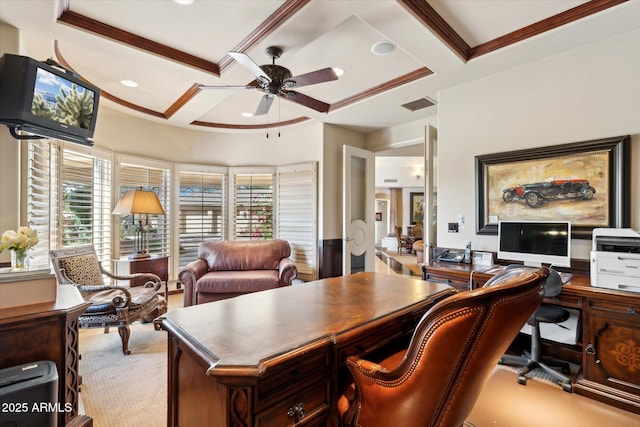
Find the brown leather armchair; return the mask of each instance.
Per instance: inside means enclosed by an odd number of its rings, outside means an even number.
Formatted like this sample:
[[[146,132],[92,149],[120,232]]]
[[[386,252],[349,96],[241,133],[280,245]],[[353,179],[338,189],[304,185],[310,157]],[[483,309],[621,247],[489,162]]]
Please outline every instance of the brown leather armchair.
[[[178,279],[184,284],[184,306],[190,306],[237,296],[242,294],[291,285],[293,280],[297,277],[297,269],[295,263],[290,259],[291,249],[287,241],[278,239],[265,240],[205,241],[200,244],[198,250],[198,259],[181,268]]]
[[[353,357],[347,358],[347,365],[355,380],[355,388],[349,388],[339,400],[338,407],[343,425],[368,427],[401,425],[405,427],[458,427],[463,425],[485,383],[502,355],[527,320],[540,304],[546,279],[549,273],[546,266],[537,271],[524,273],[498,285],[460,293],[441,301],[425,314],[417,326],[407,350],[397,353],[379,364]]]

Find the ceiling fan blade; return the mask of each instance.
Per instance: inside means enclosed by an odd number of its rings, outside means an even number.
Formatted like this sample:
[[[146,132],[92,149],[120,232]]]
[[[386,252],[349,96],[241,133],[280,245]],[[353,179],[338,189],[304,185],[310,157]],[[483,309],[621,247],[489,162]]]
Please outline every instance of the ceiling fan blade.
[[[231,51],[227,53],[235,60],[243,66],[260,80],[264,80],[271,83],[271,78],[247,55],[244,53]]]
[[[298,92],[292,91],[288,90],[290,91],[286,91],[286,94],[294,94],[291,97],[286,95],[282,96],[283,99],[287,99],[294,102],[322,113],[328,113],[330,105],[321,101]]]
[[[230,85],[212,86],[202,85],[198,88],[203,90],[216,89],[241,89],[254,90],[259,88],[257,86],[249,85]]]
[[[262,115],[267,114],[275,97],[275,96],[270,95],[266,94],[261,98],[261,100],[254,114],[254,116]]]
[[[328,67],[323,69],[318,70],[308,73],[299,75],[286,80],[288,81],[295,81],[295,88],[320,83],[336,80],[338,79],[338,76],[333,69]]]

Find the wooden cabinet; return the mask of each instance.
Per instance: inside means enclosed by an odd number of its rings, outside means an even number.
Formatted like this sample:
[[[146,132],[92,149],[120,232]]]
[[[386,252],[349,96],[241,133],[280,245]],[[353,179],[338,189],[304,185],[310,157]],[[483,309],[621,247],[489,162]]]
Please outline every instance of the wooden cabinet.
[[[114,261],[114,270],[116,275],[124,275],[138,273],[152,273],[158,275],[162,281],[166,283],[168,280],[168,261],[169,257],[164,255],[153,255],[149,258],[135,259],[122,258]],[[131,281],[130,286],[142,286],[147,281],[143,279],[136,279]]]
[[[640,414],[640,299],[634,294],[612,295],[608,298],[586,298],[586,311],[585,344],[583,360],[583,375],[575,386],[576,392]]]
[[[58,426],[92,426],[92,418],[79,413],[80,390],[81,380],[78,369],[79,356],[78,349],[78,318],[90,304],[84,301],[75,287],[68,285],[60,285],[57,290],[57,299],[53,302],[3,309],[0,313],[0,369],[41,360],[49,360],[55,362],[58,372],[58,402],[63,405],[69,404],[72,411],[58,413]]]

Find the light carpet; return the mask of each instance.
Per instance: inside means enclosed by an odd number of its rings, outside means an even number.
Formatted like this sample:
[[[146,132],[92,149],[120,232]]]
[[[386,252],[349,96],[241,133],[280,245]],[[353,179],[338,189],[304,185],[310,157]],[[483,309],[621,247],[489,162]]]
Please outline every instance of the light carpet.
[[[111,328],[110,333],[104,334],[102,329],[81,330],[80,335],[79,347],[82,358],[78,369],[82,378],[81,397],[85,413],[93,418],[95,427],[125,427],[132,426],[156,427],[167,426],[167,332],[155,330],[152,323],[144,324],[137,322],[132,325],[129,346],[131,354],[126,356],[122,353],[120,337],[116,328]],[[170,296],[170,307],[176,305]]]

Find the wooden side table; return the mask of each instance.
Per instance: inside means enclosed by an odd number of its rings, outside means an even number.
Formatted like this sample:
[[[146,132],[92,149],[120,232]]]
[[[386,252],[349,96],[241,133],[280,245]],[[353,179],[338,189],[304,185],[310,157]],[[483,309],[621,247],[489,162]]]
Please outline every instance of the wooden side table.
[[[136,259],[121,258],[117,260],[114,260],[114,269],[116,275],[124,275],[138,273],[152,273],[157,275],[165,284],[168,280],[168,262],[169,256],[165,255],[152,255],[148,258]],[[131,281],[130,286],[143,286],[146,280],[142,278],[143,279],[135,279]]]

